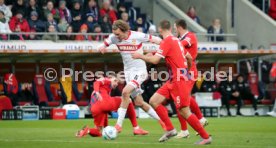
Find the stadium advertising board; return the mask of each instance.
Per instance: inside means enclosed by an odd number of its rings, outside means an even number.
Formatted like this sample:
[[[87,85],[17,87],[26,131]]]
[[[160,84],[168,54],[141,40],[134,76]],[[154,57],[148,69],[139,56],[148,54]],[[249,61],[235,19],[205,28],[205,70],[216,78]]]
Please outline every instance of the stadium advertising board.
[[[48,53],[46,52],[55,53],[59,53],[70,52],[68,53],[77,52],[75,53],[84,52],[97,52],[97,46],[101,43],[99,42],[62,42],[40,41],[30,41],[32,42],[24,41],[26,42],[19,41],[15,41],[13,42],[2,42],[0,46],[0,52],[15,53],[19,52],[22,53]],[[198,47],[199,51],[233,51],[238,50],[238,45],[235,43],[219,43],[201,42]],[[154,51],[158,49],[158,45],[150,44],[143,44],[143,49],[146,51]],[[109,52],[117,52],[117,46],[113,45],[107,48]]]

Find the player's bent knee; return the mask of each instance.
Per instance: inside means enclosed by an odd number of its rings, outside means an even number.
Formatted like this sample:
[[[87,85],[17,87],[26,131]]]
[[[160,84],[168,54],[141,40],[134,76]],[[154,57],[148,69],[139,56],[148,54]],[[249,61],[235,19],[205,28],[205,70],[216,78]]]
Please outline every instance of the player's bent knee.
[[[180,114],[186,119],[191,115],[191,112],[189,107],[183,107],[179,109]]]
[[[134,100],[135,106],[142,107],[144,102],[143,100]]]
[[[129,99],[130,97],[130,92],[126,91],[123,91],[122,94],[122,98],[125,99]]]

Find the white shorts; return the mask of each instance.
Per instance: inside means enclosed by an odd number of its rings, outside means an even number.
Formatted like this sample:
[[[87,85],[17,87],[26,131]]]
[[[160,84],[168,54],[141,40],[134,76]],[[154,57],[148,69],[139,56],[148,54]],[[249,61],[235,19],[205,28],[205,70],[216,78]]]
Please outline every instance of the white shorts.
[[[129,85],[133,86],[136,89],[132,92],[131,96],[134,98],[138,95],[142,94],[143,92],[142,88],[141,90],[141,85],[146,79],[147,81],[148,76],[148,72],[146,71],[125,71],[125,76],[126,84]]]

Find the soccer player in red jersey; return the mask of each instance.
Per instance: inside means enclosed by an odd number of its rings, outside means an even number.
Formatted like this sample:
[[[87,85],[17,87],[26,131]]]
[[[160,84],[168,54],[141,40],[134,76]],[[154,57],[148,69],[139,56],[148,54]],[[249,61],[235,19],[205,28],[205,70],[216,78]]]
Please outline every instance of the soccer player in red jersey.
[[[180,19],[178,20],[176,20],[174,26],[176,32],[182,44],[187,51],[191,55],[192,59],[191,68],[189,71],[191,78],[189,82],[188,83],[187,88],[191,91],[198,76],[198,73],[195,60],[196,60],[198,47],[197,46],[197,39],[195,34],[187,30],[187,25],[185,21],[186,20]],[[208,121],[204,118],[198,105],[193,97],[190,97],[190,108],[192,112],[196,115],[202,125],[204,126],[208,125]],[[181,116],[178,112],[178,116],[181,126],[181,130],[176,137],[177,138],[185,138],[189,137],[189,132],[187,128],[187,124],[185,119],[181,117]]]
[[[94,91],[91,96],[91,112],[94,119],[94,122],[95,128],[89,128],[88,126],[84,126],[81,130],[77,132],[76,136],[78,137],[82,137],[88,134],[92,136],[97,137],[101,136],[101,132],[102,128],[108,126],[108,113],[112,111],[116,111],[120,106],[121,102],[121,97],[112,97],[111,98],[110,93],[112,89],[117,87],[118,83],[118,79],[114,76],[111,75],[110,78],[101,78],[94,82]],[[138,126],[136,118],[136,114],[133,103],[131,102],[128,107],[127,109],[127,113],[130,120],[133,126],[133,134],[136,135],[146,135],[149,133]]]
[[[177,133],[176,129],[173,126],[167,114],[161,104],[166,100],[166,96],[170,95],[173,99],[176,106],[182,117],[186,119],[186,120],[193,129],[198,132],[202,139],[194,144],[201,145],[210,144],[212,139],[200,123],[198,119],[195,115],[191,113],[189,106],[190,106],[190,91],[186,88],[188,84],[187,64],[186,58],[187,58],[189,67],[190,63],[189,53],[185,52],[184,48],[179,39],[173,36],[171,32],[172,28],[169,21],[165,20],[160,22],[159,26],[159,30],[160,34],[163,38],[163,40],[160,44],[160,48],[155,55],[144,55],[136,52],[132,54],[132,57],[136,59],[141,59],[152,64],[156,64],[160,62],[161,58],[165,58],[166,63],[169,71],[171,75],[171,79],[166,82],[167,84],[161,87],[150,99],[150,103],[155,109],[161,119],[165,124],[167,128],[167,132],[159,139],[159,142],[163,142],[176,135]]]

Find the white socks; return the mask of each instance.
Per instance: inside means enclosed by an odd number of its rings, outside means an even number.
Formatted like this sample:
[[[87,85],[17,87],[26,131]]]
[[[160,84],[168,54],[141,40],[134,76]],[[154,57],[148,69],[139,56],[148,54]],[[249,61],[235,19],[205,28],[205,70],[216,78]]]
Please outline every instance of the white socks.
[[[141,127],[137,126],[132,128],[134,129],[135,130],[136,130],[140,128]]]
[[[150,108],[147,112],[151,117],[159,121],[160,119],[155,110],[151,107]]]
[[[181,132],[185,134],[189,134],[189,131],[187,130],[181,130]]]
[[[121,128],[123,124],[123,123],[126,113],[127,109],[120,107],[117,112],[118,112],[117,126],[118,124]]]

